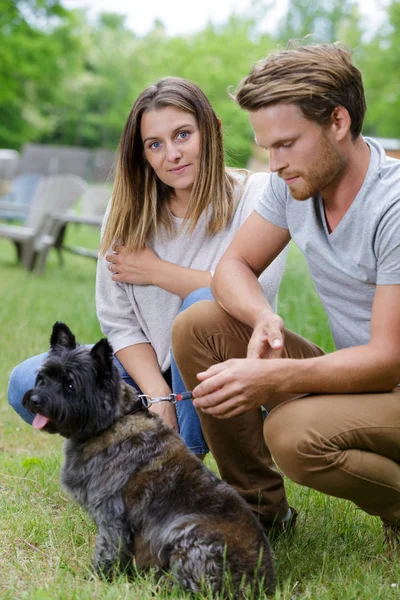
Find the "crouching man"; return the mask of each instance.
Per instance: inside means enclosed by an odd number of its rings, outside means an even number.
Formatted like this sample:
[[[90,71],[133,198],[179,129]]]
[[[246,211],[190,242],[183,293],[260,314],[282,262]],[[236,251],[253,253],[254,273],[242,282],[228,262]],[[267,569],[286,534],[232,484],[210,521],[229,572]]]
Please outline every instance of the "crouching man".
[[[294,481],[333,496],[348,499],[368,513],[382,518],[388,542],[398,542],[400,530],[400,392],[400,307],[400,161],[388,158],[379,144],[360,135],[366,107],[361,75],[345,49],[330,44],[291,48],[279,52],[256,64],[239,86],[234,99],[249,113],[257,144],[269,150],[271,176],[264,195],[223,256],[213,278],[212,291],[216,302],[204,301],[183,312],[174,323],[172,350],[188,390],[193,388],[194,404],[201,418],[203,431],[223,476],[240,491],[267,526],[290,518],[282,480],[272,464],[271,455],[282,472]],[[257,278],[292,238],[303,254],[328,317],[337,351],[327,355],[307,340],[285,329],[283,320],[273,312],[262,293]],[[264,425],[260,408],[263,404],[269,413]]]

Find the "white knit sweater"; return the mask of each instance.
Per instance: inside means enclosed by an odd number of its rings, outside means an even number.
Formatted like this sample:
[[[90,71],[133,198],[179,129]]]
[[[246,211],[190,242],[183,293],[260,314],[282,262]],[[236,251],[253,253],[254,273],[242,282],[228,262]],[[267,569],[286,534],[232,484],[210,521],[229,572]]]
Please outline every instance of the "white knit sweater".
[[[97,314],[102,331],[108,338],[116,353],[127,346],[143,343],[150,343],[155,350],[160,368],[164,373],[170,365],[170,334],[173,321],[179,311],[183,299],[159,287],[148,285],[144,286],[114,282],[105,257],[99,257],[97,270],[96,291],[96,300]],[[159,257],[167,261],[192,269],[213,271],[237,230],[250,214],[266,185],[270,174],[257,172],[249,177],[244,187],[242,197],[230,222],[224,230],[212,236],[207,235],[205,216],[201,217],[194,232],[190,234],[181,233],[173,238],[164,231],[149,244]],[[260,277],[260,282],[271,306],[276,308],[277,295],[286,260],[287,250],[286,248]],[[182,221],[179,217],[173,217],[178,229]],[[107,218],[107,211],[104,222]]]

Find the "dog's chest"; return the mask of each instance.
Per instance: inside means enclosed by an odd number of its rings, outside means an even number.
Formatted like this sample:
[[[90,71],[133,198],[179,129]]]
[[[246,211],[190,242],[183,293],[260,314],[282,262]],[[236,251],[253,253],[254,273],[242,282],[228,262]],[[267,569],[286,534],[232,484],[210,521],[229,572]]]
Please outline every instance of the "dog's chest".
[[[66,452],[65,460],[61,470],[61,480],[64,487],[74,499],[82,505],[88,508],[88,498],[90,494],[90,490],[93,484],[93,471],[91,468],[90,462],[86,463],[78,458],[83,458]]]
[[[96,495],[98,495],[102,487],[104,491],[105,473],[109,470],[106,462],[100,457],[96,455],[88,456],[85,450],[85,445],[76,443],[70,440],[67,440],[64,447],[65,457],[61,472],[61,479],[62,483],[65,488],[73,498],[91,512],[91,505],[97,502]]]
[[[136,468],[135,454],[132,450],[132,445],[128,439],[119,443],[103,446],[100,439],[98,445],[79,444],[71,440],[67,440],[64,448],[65,458],[61,473],[61,480],[63,485],[72,497],[92,513],[102,502],[115,495],[119,495]]]

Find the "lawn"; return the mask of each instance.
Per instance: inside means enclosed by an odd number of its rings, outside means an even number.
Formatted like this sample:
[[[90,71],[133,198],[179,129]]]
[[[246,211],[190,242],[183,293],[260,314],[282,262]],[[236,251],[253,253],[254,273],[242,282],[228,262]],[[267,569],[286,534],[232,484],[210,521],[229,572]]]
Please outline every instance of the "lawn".
[[[59,485],[59,472],[62,459],[62,439],[32,430],[13,414],[7,403],[7,380],[12,367],[23,359],[47,349],[52,325],[57,320],[66,321],[81,342],[94,342],[101,337],[94,306],[95,261],[66,253],[64,266],[60,268],[55,254],[51,254],[44,276],[29,274],[15,264],[14,250],[9,242],[0,240],[0,354],[2,363],[0,381],[0,598],[36,600],[108,600],[166,598],[183,598],[184,594],[159,590],[150,574],[131,583],[123,576],[111,584],[92,578],[89,571],[96,529],[84,513],[66,495]],[[289,501],[299,512],[298,526],[293,539],[278,539],[273,545],[278,575],[277,600],[366,600],[400,598],[400,568],[398,562],[390,562],[384,555],[383,538],[379,520],[368,516],[350,504],[298,486],[287,481]],[[287,326],[311,339],[328,351],[333,347],[326,320],[303,260],[296,249],[292,248],[280,295],[280,312]],[[96,234],[88,228],[75,226],[67,233],[73,243],[96,245]],[[207,464],[215,469],[212,458],[207,458]]]

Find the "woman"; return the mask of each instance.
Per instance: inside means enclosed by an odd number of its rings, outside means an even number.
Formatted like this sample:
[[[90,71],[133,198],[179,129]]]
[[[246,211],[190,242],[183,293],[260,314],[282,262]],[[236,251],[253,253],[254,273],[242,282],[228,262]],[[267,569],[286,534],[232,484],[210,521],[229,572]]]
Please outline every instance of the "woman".
[[[151,397],[167,396],[171,391],[183,391],[183,383],[170,355],[170,333],[173,321],[178,312],[199,299],[212,298],[209,288],[213,270],[237,230],[251,212],[259,194],[263,192],[268,176],[230,170],[225,168],[221,125],[206,96],[194,83],[180,78],[168,77],[145,89],[135,102],[127,120],[121,139],[119,156],[112,198],[104,220],[96,283],[97,314],[102,330],[111,343],[123,378]],[[179,429],[184,440],[196,454],[203,455],[208,449],[202,437],[199,421],[190,401],[182,401],[177,406],[179,426],[174,404],[163,402],[151,406],[170,426]],[[9,388],[9,402],[26,421],[31,422],[31,416],[21,405],[23,393],[32,386],[36,371],[44,354],[20,364],[12,373]],[[285,262],[284,253],[261,276],[260,281],[270,302],[274,307]]]

